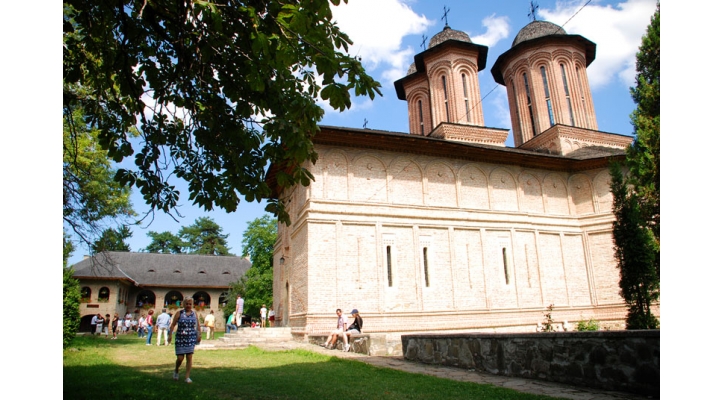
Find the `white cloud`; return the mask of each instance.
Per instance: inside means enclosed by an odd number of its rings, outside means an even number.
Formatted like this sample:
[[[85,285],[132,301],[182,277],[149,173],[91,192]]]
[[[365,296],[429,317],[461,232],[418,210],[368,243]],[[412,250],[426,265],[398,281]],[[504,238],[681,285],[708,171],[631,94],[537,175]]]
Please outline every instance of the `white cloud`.
[[[499,41],[508,37],[511,29],[508,16],[497,17],[495,13],[482,19],[482,26],[486,28],[486,33],[471,37],[472,42],[492,47],[496,45]]]
[[[608,84],[615,79],[628,87],[634,84],[635,70],[635,56],[651,17],[655,12],[657,0],[630,0],[620,3],[615,6],[609,5],[604,6],[593,4],[589,4],[567,23],[568,19],[580,9],[584,1],[557,2],[555,10],[543,9],[538,10],[542,19],[561,25],[565,23],[564,28],[568,34],[580,34],[598,45],[595,61],[587,68],[590,85],[593,90]]]
[[[422,34],[429,26],[434,25],[433,21],[415,13],[410,7],[399,0],[350,0],[348,4],[342,3],[338,6],[333,6],[332,10],[334,17],[342,31],[348,35],[354,43],[349,50],[350,54],[360,56],[367,71],[373,71],[379,68],[383,70],[380,74],[386,82],[380,82],[385,86],[391,86],[394,81],[405,76],[407,69],[413,58],[414,51],[411,47],[401,48],[403,37],[412,34]]]

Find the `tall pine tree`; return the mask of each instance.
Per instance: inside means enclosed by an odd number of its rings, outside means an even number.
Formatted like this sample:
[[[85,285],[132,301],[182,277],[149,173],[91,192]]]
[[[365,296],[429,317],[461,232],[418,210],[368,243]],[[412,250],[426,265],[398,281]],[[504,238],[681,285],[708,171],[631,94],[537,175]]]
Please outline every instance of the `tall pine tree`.
[[[659,227],[660,223],[659,198],[660,185],[659,180],[660,161],[659,156],[660,139],[659,124],[660,115],[659,106],[660,93],[659,84],[660,50],[660,7],[658,2],[656,11],[651,20],[636,57],[637,71],[636,86],[631,89],[631,94],[637,106],[631,117],[636,136],[633,145],[627,149],[626,164],[628,175],[624,178],[620,165],[614,165],[609,169],[612,177],[613,209],[616,219],[613,225],[613,233],[615,244],[615,254],[620,271],[620,293],[629,307],[627,319],[627,329],[657,329],[660,323],[651,311],[652,303],[658,302],[660,293],[660,252]]]

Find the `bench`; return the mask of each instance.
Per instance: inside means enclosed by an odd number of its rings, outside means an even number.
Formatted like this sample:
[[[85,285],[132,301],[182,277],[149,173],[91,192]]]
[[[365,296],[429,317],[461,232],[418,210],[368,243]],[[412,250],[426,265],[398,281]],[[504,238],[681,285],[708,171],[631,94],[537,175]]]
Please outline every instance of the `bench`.
[[[353,334],[349,336],[350,351],[352,352],[369,355],[370,349],[370,334],[359,333],[361,334]],[[320,345],[325,343],[329,334],[312,334],[307,336],[308,342],[316,345]],[[334,349],[343,350],[344,342],[339,336]]]

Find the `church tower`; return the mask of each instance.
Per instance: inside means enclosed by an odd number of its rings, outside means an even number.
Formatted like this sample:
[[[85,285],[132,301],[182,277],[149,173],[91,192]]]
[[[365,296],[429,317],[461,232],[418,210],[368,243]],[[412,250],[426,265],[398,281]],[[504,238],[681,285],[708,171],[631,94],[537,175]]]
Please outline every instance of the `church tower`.
[[[494,80],[507,88],[515,147],[519,147],[558,124],[597,131],[597,121],[586,72],[586,69],[595,58],[596,44],[579,35],[568,35],[561,26],[545,21],[535,20],[527,25],[517,34],[510,49],[499,56],[491,70]]]
[[[478,74],[486,65],[488,47],[472,43],[469,36],[464,32],[452,29],[447,24],[442,31],[432,37],[426,50],[416,55],[408,71],[407,76],[394,82],[398,99],[407,100],[410,134],[436,137],[460,141],[493,144],[503,146],[507,134],[499,129],[484,128],[484,120],[480,100],[481,96]]]

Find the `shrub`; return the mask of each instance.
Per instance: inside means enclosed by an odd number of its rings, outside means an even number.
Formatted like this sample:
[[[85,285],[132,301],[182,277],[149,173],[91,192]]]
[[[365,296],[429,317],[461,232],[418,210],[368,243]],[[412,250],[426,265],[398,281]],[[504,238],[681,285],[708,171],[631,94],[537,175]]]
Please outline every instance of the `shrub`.
[[[591,318],[587,321],[579,321],[577,325],[577,331],[595,331],[599,330],[600,325],[599,321],[596,320],[592,318]]]
[[[81,301],[80,286],[78,281],[72,277],[73,273],[73,268],[64,268],[63,275],[63,348],[67,347],[73,339],[78,331],[81,317],[79,308]]]

